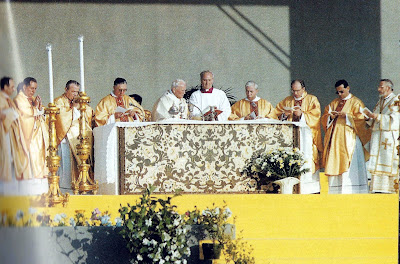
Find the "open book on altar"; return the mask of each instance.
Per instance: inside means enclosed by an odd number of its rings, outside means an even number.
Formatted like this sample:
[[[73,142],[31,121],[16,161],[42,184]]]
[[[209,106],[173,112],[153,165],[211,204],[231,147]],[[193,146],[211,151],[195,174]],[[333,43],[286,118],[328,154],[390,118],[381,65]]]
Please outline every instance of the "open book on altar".
[[[365,116],[363,117],[369,118],[368,114],[372,114],[372,110],[371,112],[367,107],[364,107],[364,108],[360,106],[360,112]]]
[[[216,109],[214,111],[210,110],[203,115],[204,119],[204,121],[210,121],[217,120],[218,115],[222,113],[223,111]],[[214,113],[214,118],[213,116]]]

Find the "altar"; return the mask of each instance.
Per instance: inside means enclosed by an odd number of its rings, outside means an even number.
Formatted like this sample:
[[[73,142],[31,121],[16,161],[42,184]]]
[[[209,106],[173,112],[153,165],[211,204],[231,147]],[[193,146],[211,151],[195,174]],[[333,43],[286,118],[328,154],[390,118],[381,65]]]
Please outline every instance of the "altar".
[[[151,184],[156,186],[155,193],[171,193],[178,189],[186,193],[247,193],[256,191],[255,181],[242,173],[246,163],[254,153],[271,150],[279,147],[287,149],[298,147],[304,154],[307,161],[306,166],[311,168],[312,160],[312,143],[311,130],[306,124],[264,119],[262,120],[219,122],[210,122],[186,120],[155,122],[136,122],[128,123],[120,122],[93,129],[95,163],[94,172],[99,183],[99,194],[138,194],[147,185]],[[311,171],[301,177],[300,190],[305,189],[311,182]]]

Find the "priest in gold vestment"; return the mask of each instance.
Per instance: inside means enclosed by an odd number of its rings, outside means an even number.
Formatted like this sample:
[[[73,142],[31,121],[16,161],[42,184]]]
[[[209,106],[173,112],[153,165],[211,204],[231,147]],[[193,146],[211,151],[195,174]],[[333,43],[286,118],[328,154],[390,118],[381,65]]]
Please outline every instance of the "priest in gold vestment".
[[[0,194],[11,195],[18,194],[18,184],[17,180],[31,179],[28,155],[28,151],[22,138],[22,131],[19,123],[17,110],[16,106],[10,97],[13,94],[15,86],[13,79],[9,77],[3,77],[1,80],[0,103],[0,182]]]
[[[362,101],[350,93],[350,88],[346,80],[338,80],[335,85],[336,91],[338,98],[334,99],[325,109],[321,121],[323,127],[325,131],[324,148],[325,173],[328,177],[329,187],[329,193],[368,193],[368,182],[365,163],[369,157],[369,153],[364,147],[370,138],[370,130],[367,129],[364,117],[360,110],[365,107]]]
[[[374,108],[373,113],[365,111],[369,119],[367,123],[372,129],[372,135],[370,143],[370,159],[367,168],[371,175],[370,192],[375,193],[395,193],[394,180],[398,179],[399,171],[399,157],[397,151],[397,147],[399,144],[399,121],[400,117],[399,108],[399,97],[393,93],[393,82],[388,79],[381,79],[378,88],[379,96],[379,100]]]
[[[102,99],[98,104],[96,108],[95,114],[95,118],[96,126],[101,126],[112,123],[119,122],[124,122],[143,121],[145,117],[144,111],[141,105],[132,98],[124,94],[127,90],[127,83],[125,79],[121,78],[116,78],[114,82],[113,92]]]
[[[250,120],[262,118],[269,118],[273,110],[272,104],[266,100],[261,98],[257,96],[258,92],[258,85],[253,81],[248,81],[245,85],[246,98],[243,99],[235,103],[231,108],[231,114],[228,119],[231,120]]]
[[[60,188],[66,191],[71,189],[71,180],[77,180],[79,176],[79,172],[78,167],[81,163],[79,156],[77,154],[77,150],[76,146],[80,143],[78,137],[80,133],[79,128],[79,119],[81,115],[79,108],[79,104],[75,101],[79,96],[80,85],[76,80],[71,80],[66,83],[65,91],[64,94],[58,97],[54,100],[54,104],[60,109],[60,114],[56,116],[56,123],[55,121],[58,150],[58,154],[61,158],[59,171],[58,172],[58,176],[60,176]],[[93,109],[88,105],[85,112],[86,130],[89,135],[90,146],[92,144],[92,125]],[[88,162],[92,165],[93,158],[89,158]]]
[[[33,195],[47,192],[48,188],[48,184],[47,177],[49,173],[46,162],[46,158],[48,155],[49,138],[48,129],[44,116],[44,109],[42,105],[42,100],[40,96],[34,96],[38,86],[36,79],[28,77],[24,79],[23,88],[14,99],[14,101],[18,109],[19,115],[19,120],[23,134],[22,138],[24,141],[28,151],[30,162],[30,168],[32,176],[32,180],[22,181],[19,184],[19,192],[22,194]]]
[[[287,97],[277,104],[277,105],[271,116],[276,119],[284,121],[288,121],[305,123],[310,127],[312,136],[312,156],[313,164],[311,164],[311,168],[312,176],[308,178],[305,174],[300,177],[300,193],[316,193],[320,192],[319,174],[322,167],[322,155],[323,149],[320,124],[321,111],[320,104],[316,96],[307,93],[305,84],[303,80],[297,79],[291,82],[291,91],[293,95]]]

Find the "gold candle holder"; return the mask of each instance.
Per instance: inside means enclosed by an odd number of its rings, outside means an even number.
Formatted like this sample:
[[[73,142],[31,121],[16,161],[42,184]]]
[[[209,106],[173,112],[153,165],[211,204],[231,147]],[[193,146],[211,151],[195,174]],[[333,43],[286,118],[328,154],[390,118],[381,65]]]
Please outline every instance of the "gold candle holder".
[[[49,118],[49,156],[46,157],[47,162],[47,166],[50,172],[48,179],[49,188],[48,193],[44,194],[45,204],[47,206],[53,206],[57,204],[62,203],[65,207],[69,199],[69,192],[64,195],[60,192],[59,183],[59,179],[60,177],[56,175],[59,167],[60,167],[60,158],[57,154],[57,150],[56,131],[55,127],[56,115],[59,114],[59,109],[53,103],[49,103],[48,107],[44,109],[46,114]]]
[[[87,96],[85,92],[81,92],[80,97],[76,100],[80,105],[80,110],[81,114],[79,120],[79,124],[80,134],[77,138],[81,141],[77,146],[77,154],[81,160],[81,164],[79,166],[79,175],[78,179],[72,179],[72,189],[75,194],[85,194],[90,191],[96,194],[98,189],[98,182],[91,178],[89,174],[90,165],[86,163],[89,158],[92,148],[89,138],[89,132],[86,128],[86,118],[85,114],[88,102],[90,104],[90,97]]]

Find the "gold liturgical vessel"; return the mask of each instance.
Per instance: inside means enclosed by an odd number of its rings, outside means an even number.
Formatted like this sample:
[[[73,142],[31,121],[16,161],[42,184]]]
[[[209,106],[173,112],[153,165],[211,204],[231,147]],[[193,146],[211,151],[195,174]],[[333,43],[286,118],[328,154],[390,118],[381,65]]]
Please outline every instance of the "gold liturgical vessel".
[[[69,192],[63,195],[60,190],[59,185],[59,181],[60,177],[56,175],[59,167],[60,167],[60,158],[57,154],[57,150],[56,131],[55,127],[56,115],[59,114],[59,109],[53,103],[49,103],[48,107],[45,109],[45,113],[49,118],[49,156],[46,157],[47,162],[47,166],[50,172],[48,179],[49,188],[48,193],[44,194],[45,204],[47,206],[53,206],[57,204],[62,203],[65,207],[69,199]]]
[[[80,97],[76,100],[80,105],[80,110],[81,114],[79,120],[79,127],[80,133],[78,137],[80,142],[77,146],[77,154],[81,160],[81,164],[79,166],[79,175],[78,179],[72,179],[72,189],[75,194],[85,194],[88,192],[93,192],[93,194],[96,194],[98,189],[98,182],[93,180],[89,173],[90,168],[90,164],[88,164],[88,160],[90,156],[92,149],[91,139],[91,135],[87,129],[86,124],[86,118],[85,114],[88,102],[90,104],[90,97],[87,96],[85,92],[80,92]]]

